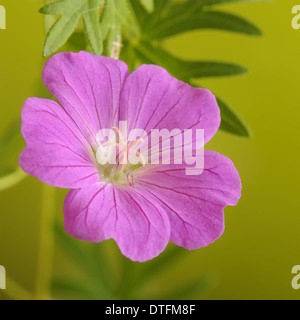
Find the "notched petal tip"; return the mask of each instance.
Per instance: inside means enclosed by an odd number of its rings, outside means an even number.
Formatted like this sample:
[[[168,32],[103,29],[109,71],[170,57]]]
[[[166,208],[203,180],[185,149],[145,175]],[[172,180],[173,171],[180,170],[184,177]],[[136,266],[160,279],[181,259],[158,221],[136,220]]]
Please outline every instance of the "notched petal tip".
[[[143,190],[145,194],[156,199],[156,200],[168,214],[171,226],[171,234],[170,241],[189,250],[193,250],[207,246],[217,240],[224,233],[224,208],[228,205],[236,205],[241,195],[241,181],[238,173],[231,160],[218,153],[210,151],[204,151],[204,158],[205,167],[201,175],[189,176],[185,175],[186,165],[168,165],[158,166],[148,169],[144,175],[140,175],[135,182],[136,187]]]
[[[169,241],[170,235],[170,226],[169,219],[166,213],[157,203],[152,201],[146,196],[130,188],[118,188],[111,185],[96,184],[92,186],[78,190],[74,190],[70,191],[65,200],[64,208],[65,226],[66,230],[71,236],[85,241],[94,242],[100,242],[109,239],[114,239],[119,247],[123,255],[134,261],[144,262],[152,259],[160,254],[166,247]]]

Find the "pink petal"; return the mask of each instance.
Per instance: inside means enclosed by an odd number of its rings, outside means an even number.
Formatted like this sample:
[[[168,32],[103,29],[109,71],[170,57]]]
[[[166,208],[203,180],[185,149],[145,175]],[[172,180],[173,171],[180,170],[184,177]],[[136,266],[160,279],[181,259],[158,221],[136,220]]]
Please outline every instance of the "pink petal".
[[[218,129],[220,124],[220,112],[214,95],[208,90],[204,89],[194,88],[170,76],[166,70],[160,67],[152,65],[143,65],[131,74],[127,79],[122,93],[120,109],[120,120],[128,120],[129,124],[129,130],[134,129],[144,129],[147,133],[152,129],[166,129],[170,130],[175,129],[205,129],[205,142],[211,139]]]
[[[65,228],[68,233],[76,238],[91,242],[100,242],[107,239],[112,238],[116,241],[122,253],[133,261],[138,261],[142,262],[153,258],[160,254],[165,248],[169,240],[170,232],[169,220],[167,214],[158,206],[133,188],[123,188],[115,186],[111,184],[98,184],[78,190],[71,190],[65,200],[64,210],[65,220]]]
[[[76,125],[66,113],[63,108],[53,101],[44,99],[34,98],[28,98],[22,109],[22,133],[27,145],[20,157],[19,162],[21,167],[24,171],[46,183],[54,186],[66,188],[80,188],[96,182],[98,178],[94,157],[91,148]]]
[[[127,65],[124,62],[101,56],[97,56],[86,52],[74,53],[67,52],[57,54],[50,58],[46,64],[43,73],[43,80],[46,86],[49,90],[58,100],[78,125],[90,143],[95,147],[95,142],[94,137],[101,128],[109,129],[118,123],[120,94],[123,84],[129,73]]]
[[[223,209],[228,205],[236,205],[241,195],[241,182],[238,173],[233,164],[229,159],[222,155],[211,151],[205,151],[205,168],[202,174],[197,176],[189,176],[185,175],[185,167],[182,165],[163,165],[154,167],[150,167],[142,174],[137,175],[135,179],[135,186],[141,190],[144,194],[160,203],[169,215],[171,227],[171,234],[170,241],[187,249],[197,249],[208,245],[213,242],[221,236],[224,230],[224,218]]]

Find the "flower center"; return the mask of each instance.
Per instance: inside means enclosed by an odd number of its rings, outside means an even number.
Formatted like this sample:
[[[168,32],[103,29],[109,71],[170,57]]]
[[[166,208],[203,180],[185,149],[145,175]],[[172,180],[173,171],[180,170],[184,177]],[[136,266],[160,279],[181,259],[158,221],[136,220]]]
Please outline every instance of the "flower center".
[[[126,142],[122,133],[116,126],[112,128],[117,134],[118,142],[109,142],[101,146],[100,155],[105,153],[108,154],[112,154],[107,164],[99,164],[99,171],[101,180],[121,185],[134,187],[134,180],[133,171],[141,167],[141,166],[145,166],[146,162],[145,158],[140,152],[133,148],[133,146],[140,142],[145,141],[141,138],[137,139],[132,142]],[[128,163],[128,159],[130,154],[134,154],[140,159],[140,163],[136,165],[132,165]],[[116,152],[112,152],[113,149]],[[97,156],[98,158],[98,151]]]

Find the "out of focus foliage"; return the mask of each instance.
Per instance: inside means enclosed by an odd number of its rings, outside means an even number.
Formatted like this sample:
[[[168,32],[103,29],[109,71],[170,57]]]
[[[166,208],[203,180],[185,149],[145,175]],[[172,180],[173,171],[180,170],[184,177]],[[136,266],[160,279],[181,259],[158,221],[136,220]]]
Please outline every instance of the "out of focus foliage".
[[[132,71],[137,68],[140,64],[147,63],[159,65],[167,69],[172,75],[193,85],[193,80],[202,78],[238,75],[247,72],[247,68],[231,63],[211,61],[188,61],[177,58],[171,53],[164,50],[162,45],[164,40],[181,33],[196,30],[214,29],[231,32],[236,32],[253,36],[261,36],[261,31],[250,22],[238,16],[217,9],[217,5],[235,2],[249,2],[254,0],[188,0],[182,1],[160,0],[63,0],[50,3],[41,8],[40,12],[49,15],[55,15],[57,19],[47,34],[44,49],[44,55],[47,56],[57,51],[69,40],[78,50],[87,50],[97,54],[101,54],[112,57],[119,57],[127,63]],[[222,120],[221,129],[236,135],[249,137],[249,132],[244,123],[225,102],[218,98]],[[81,16],[84,28],[80,28]],[[84,29],[83,33],[80,29]]]

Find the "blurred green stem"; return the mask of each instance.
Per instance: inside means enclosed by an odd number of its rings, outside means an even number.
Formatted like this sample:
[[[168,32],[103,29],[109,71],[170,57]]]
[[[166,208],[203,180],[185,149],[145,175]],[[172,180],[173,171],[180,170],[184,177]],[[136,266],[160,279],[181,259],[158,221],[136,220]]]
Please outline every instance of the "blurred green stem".
[[[12,173],[0,178],[0,191],[2,191],[14,186],[24,179],[27,175],[23,172],[21,168],[19,168],[14,172]]]
[[[48,299],[50,296],[50,286],[52,273],[53,261],[54,244],[53,225],[54,227],[56,189],[43,183],[42,196],[42,206],[41,210],[40,223],[40,227],[38,257],[36,278],[35,299],[39,300],[42,299]]]
[[[35,295],[35,299],[39,300],[46,299],[50,299],[50,287],[52,275],[53,260],[54,246],[54,224],[56,197],[56,189],[43,183],[42,188],[42,198],[41,205],[39,243],[38,255],[37,268],[36,278]],[[46,15],[44,18],[44,23],[45,33],[46,35],[54,21],[52,16]],[[44,3],[46,4],[51,1],[45,0]]]

